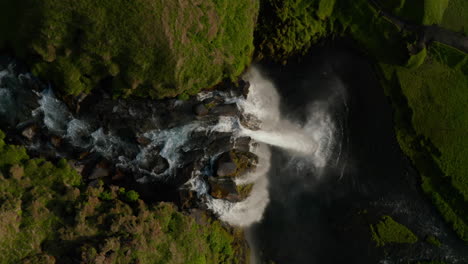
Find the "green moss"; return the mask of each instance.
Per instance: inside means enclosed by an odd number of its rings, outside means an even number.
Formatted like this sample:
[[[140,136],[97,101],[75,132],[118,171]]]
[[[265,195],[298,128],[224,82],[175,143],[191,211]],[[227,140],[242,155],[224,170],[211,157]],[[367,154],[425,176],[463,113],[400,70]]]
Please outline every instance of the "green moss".
[[[452,30],[456,32],[464,33],[465,36],[468,36],[468,1],[464,0],[450,0],[447,8],[444,14],[443,19],[441,25],[446,28]]]
[[[408,244],[416,243],[419,239],[408,228],[392,219],[390,216],[383,216],[381,221],[379,223],[370,226],[372,238],[376,243],[378,247],[384,246],[390,243],[410,243]]]
[[[321,0],[289,0],[285,1],[281,0],[267,0],[262,2],[261,13],[259,20],[259,24],[256,30],[259,57],[269,57],[279,61],[284,60],[293,55],[305,54],[311,45],[329,34],[334,19],[332,15],[334,9],[335,1]]]
[[[183,93],[193,95],[202,89],[213,86],[225,78],[234,79],[241,74],[250,61],[253,50],[253,32],[258,10],[258,2],[249,0],[231,1],[205,1],[198,3],[190,1],[180,1],[170,2],[145,0],[135,1],[110,1],[72,0],[20,1],[7,0],[1,3],[0,16],[3,22],[0,28],[0,47],[13,49],[16,55],[30,62],[36,74],[42,78],[52,81],[62,93],[75,95],[92,91],[104,78],[114,77],[114,94],[118,96],[150,96],[154,98],[173,97]]]
[[[423,49],[417,53],[411,56],[410,57],[406,65],[407,68],[413,69],[417,68],[423,64],[425,59],[427,55],[427,49],[425,48]]]
[[[467,154],[468,142],[464,139],[468,126],[468,117],[466,113],[468,98],[466,90],[467,76],[465,69],[467,55],[457,50],[442,44],[435,43],[428,48],[428,54],[424,63],[418,69],[410,69],[387,65],[381,65],[387,92],[391,97],[396,110],[395,117],[397,138],[403,151],[409,156],[421,175],[422,181],[422,188],[431,198],[433,202],[444,218],[453,228],[462,240],[468,241],[468,214],[466,210],[468,203],[468,166]]]
[[[258,163],[258,158],[255,154],[248,152],[240,151],[235,149],[230,152],[230,154],[231,158],[235,164],[236,164],[237,168],[236,172],[232,175],[227,176],[230,177],[235,177],[240,176],[246,172],[247,172],[254,169]]]
[[[444,14],[445,11],[448,6],[449,2],[449,0],[425,0],[424,3],[424,14],[422,24],[427,25],[440,24],[442,21]]]
[[[436,236],[430,235],[426,237],[426,242],[430,244],[435,246],[439,247],[443,244],[435,237]]]
[[[253,184],[237,185],[236,186],[237,191],[242,200],[246,198],[251,194],[254,184],[252,183]]]

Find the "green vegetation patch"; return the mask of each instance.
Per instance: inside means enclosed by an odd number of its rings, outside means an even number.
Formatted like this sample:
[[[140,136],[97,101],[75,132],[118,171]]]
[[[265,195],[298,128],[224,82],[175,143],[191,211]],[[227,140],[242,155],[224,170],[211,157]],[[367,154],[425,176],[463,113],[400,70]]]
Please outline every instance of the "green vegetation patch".
[[[407,68],[413,69],[417,68],[423,64],[427,55],[427,50],[428,49],[424,48],[422,50],[415,54],[411,56],[410,57],[406,65]]]
[[[432,235],[430,235],[426,237],[426,242],[430,244],[435,246],[440,247],[442,244],[439,239],[438,239],[434,236]]]
[[[384,246],[390,243],[410,243],[408,244],[417,243],[418,239],[414,233],[406,227],[392,219],[390,216],[383,216],[380,222],[374,225],[370,226],[372,238],[376,243],[378,247]]]
[[[276,60],[284,60],[289,56],[305,54],[308,50],[310,46],[330,33],[334,18],[332,15],[335,5],[335,0],[262,0],[261,13],[259,20],[259,24],[256,30],[258,52],[260,58],[267,56]]]
[[[464,0],[450,0],[447,8],[444,14],[443,19],[441,25],[446,28],[452,30],[456,32],[464,33],[465,36],[468,36],[468,1]]]
[[[87,93],[105,79],[112,79],[114,94],[122,96],[136,95],[156,98],[173,97],[183,93],[194,94],[200,90],[217,84],[224,78],[236,78],[250,62],[253,51],[253,33],[258,11],[258,2],[253,0],[230,1],[226,0],[214,1],[163,1],[143,0],[133,1],[119,0],[115,1],[69,0],[21,1],[7,0],[0,3],[0,48],[8,48],[31,64],[35,74],[54,83],[61,92],[74,95]]]
[[[467,55],[455,49],[439,43],[433,43],[428,49],[426,61],[418,68],[409,69],[402,67],[386,65],[381,65],[384,76],[387,92],[391,97],[396,110],[395,115],[397,138],[403,151],[409,156],[421,175],[422,188],[431,198],[433,203],[441,213],[445,220],[450,224],[462,240],[468,241],[468,187],[468,143],[465,139],[468,128],[468,94],[466,89],[468,81],[466,67]]]
[[[243,235],[226,229],[217,221],[202,213],[195,217],[179,212],[174,205],[166,203],[149,206],[139,199],[137,193],[113,186],[106,188],[101,185],[94,187],[82,186],[80,175],[68,166],[66,161],[62,160],[55,165],[42,159],[30,159],[23,148],[6,144],[3,140],[4,135],[0,130],[0,219],[0,263],[29,263],[33,264],[48,263],[155,263],[166,264],[239,263],[245,250],[239,242]]]

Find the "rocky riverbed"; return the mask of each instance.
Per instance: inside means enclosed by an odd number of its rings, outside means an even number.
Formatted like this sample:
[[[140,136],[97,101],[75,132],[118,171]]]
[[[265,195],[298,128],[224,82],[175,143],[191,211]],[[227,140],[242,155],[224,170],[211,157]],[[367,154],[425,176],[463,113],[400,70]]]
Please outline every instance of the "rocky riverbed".
[[[258,144],[243,132],[259,130],[261,122],[248,107],[249,82],[240,79],[237,84],[226,82],[214,90],[204,92],[185,101],[174,99],[163,100],[127,99],[114,100],[104,88],[86,96],[59,99],[54,93],[54,89],[41,82],[22,68],[15,60],[3,57],[0,66],[0,121],[10,143],[26,146],[32,156],[55,160],[66,158],[71,166],[77,170],[88,185],[97,185],[101,181],[111,185],[120,185],[137,189],[143,197],[149,200],[167,200],[177,202],[181,207],[209,209],[221,217],[237,204],[245,201],[250,195],[258,178],[248,179],[262,160],[255,154]],[[258,215],[243,224],[259,220],[264,209],[260,206]]]

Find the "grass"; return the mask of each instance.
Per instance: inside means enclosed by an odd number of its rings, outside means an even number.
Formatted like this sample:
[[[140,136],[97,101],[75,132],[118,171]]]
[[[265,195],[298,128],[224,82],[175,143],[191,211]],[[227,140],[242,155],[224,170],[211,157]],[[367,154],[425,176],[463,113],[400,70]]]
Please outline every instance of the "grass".
[[[29,62],[37,75],[54,83],[56,87],[64,93],[74,95],[91,92],[102,80],[111,79],[115,96],[149,96],[153,98],[173,97],[182,94],[194,95],[201,90],[215,85],[225,78],[234,79],[241,74],[250,61],[253,50],[253,32],[258,10],[258,2],[249,0],[231,1],[224,0],[195,2],[186,0],[180,1],[158,1],[148,0],[130,1],[120,0],[114,1],[106,0],[97,2],[89,0],[74,1],[70,0],[20,1],[7,0],[0,3],[0,22],[4,22],[0,28],[0,48],[8,49]]]
[[[444,218],[452,227],[462,240],[468,243],[468,213],[466,209],[468,205],[468,142],[464,139],[468,129],[468,116],[465,110],[468,106],[468,94],[466,90],[467,77],[466,66],[467,55],[455,49],[439,43],[433,43],[428,49],[427,59],[419,68],[411,69],[395,66],[381,65],[386,81],[386,88],[396,109],[395,118],[397,138],[403,151],[409,156],[421,175],[421,185],[424,192],[428,194],[434,204]]]
[[[405,66],[410,69],[415,69],[422,65],[424,62],[426,58],[427,54],[427,49],[425,48],[423,49],[417,53],[411,56],[410,57],[406,65]]]
[[[456,32],[464,33],[465,36],[468,36],[468,1],[462,0],[450,0],[442,20],[441,25],[446,28],[452,30]]]
[[[244,237],[237,231],[227,229],[219,222],[202,213],[197,218],[199,222],[195,221],[195,217],[179,212],[174,205],[167,203],[148,205],[138,199],[138,193],[113,186],[103,188],[102,183],[97,187],[89,187],[82,185],[80,176],[63,160],[53,164],[42,159],[30,159],[23,148],[6,144],[3,140],[5,135],[0,131],[0,218],[0,263],[72,263],[77,261],[84,263],[157,263],[165,264],[178,263],[198,264],[209,263],[239,263],[246,250],[241,241]]]
[[[431,235],[426,237],[426,242],[437,247],[439,247],[443,244],[434,236]]]
[[[378,247],[386,246],[386,245],[394,243],[402,244],[403,243],[407,243],[411,244],[416,243],[418,239],[414,233],[406,227],[392,219],[390,216],[383,216],[381,220],[376,224],[370,226],[372,238]]]

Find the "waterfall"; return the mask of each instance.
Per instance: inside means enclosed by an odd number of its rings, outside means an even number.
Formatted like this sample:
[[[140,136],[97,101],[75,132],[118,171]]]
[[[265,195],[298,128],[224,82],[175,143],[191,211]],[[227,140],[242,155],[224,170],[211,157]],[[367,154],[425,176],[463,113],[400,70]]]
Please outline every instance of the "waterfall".
[[[237,184],[244,184],[255,183],[251,193],[243,202],[232,203],[225,200],[212,198],[208,199],[208,207],[218,215],[220,219],[233,225],[246,227],[261,220],[265,209],[269,202],[268,183],[268,173],[270,169],[270,145],[288,152],[290,156],[298,159],[307,165],[316,168],[324,168],[334,148],[335,134],[335,128],[326,103],[314,103],[309,108],[308,117],[305,123],[301,123],[282,117],[280,109],[280,97],[273,83],[262,75],[259,69],[254,67],[249,70],[244,77],[251,85],[247,100],[238,98],[234,100],[245,115],[253,117],[259,124],[257,129],[245,128],[239,121],[238,126],[231,125],[234,129],[233,133],[242,136],[248,136],[260,143],[250,150],[260,158],[256,170],[240,177],[235,180]],[[225,128],[234,123],[223,118],[218,126]]]

